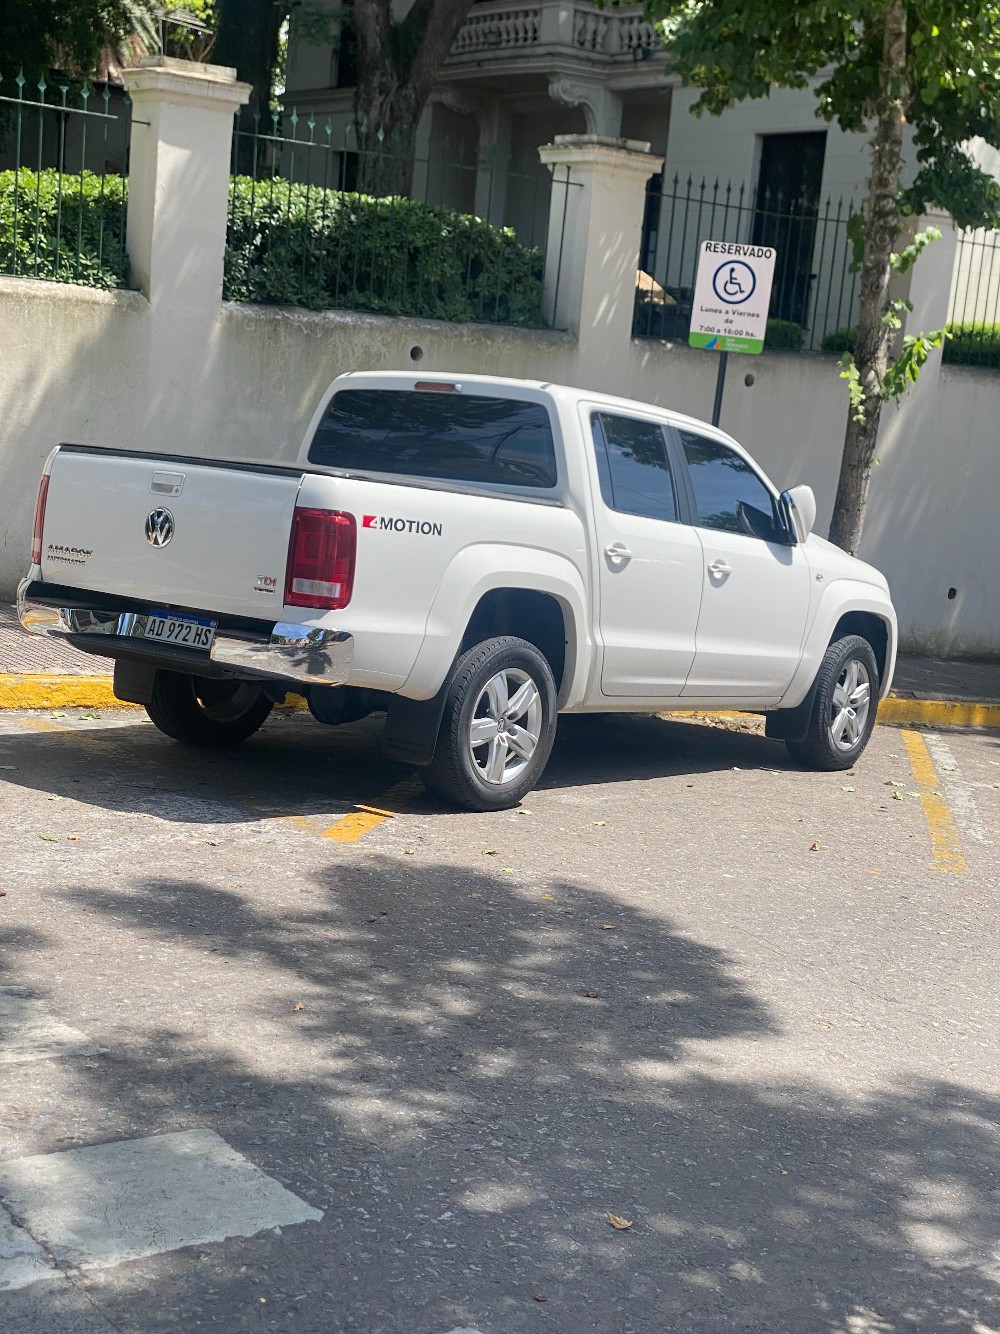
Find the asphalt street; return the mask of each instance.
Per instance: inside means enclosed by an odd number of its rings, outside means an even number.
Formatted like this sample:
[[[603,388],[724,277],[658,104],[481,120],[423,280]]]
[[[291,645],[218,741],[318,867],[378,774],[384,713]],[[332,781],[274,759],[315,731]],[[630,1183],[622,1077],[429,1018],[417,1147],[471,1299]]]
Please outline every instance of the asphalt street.
[[[327,730],[301,714],[275,716],[245,747],[223,752],[190,751],[161,737],[139,711],[0,714],[0,1329],[5,1334],[284,1330],[333,1334],[683,1334],[734,1330],[776,1334],[995,1334],[1000,1328],[1000,1084],[998,974],[1000,871],[1000,733],[880,729],[855,773],[805,774],[744,720],[717,727],[659,719],[565,719],[544,784],[518,811],[486,815],[449,812],[423,793],[412,771],[378,757],[378,720]]]

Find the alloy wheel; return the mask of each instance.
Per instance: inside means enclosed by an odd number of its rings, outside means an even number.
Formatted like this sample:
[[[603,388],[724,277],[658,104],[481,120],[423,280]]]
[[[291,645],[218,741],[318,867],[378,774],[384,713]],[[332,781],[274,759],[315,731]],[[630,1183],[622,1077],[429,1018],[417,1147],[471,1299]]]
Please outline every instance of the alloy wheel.
[[[469,746],[473,765],[483,781],[498,785],[512,782],[522,774],[530,762],[538,745],[543,719],[542,699],[538,687],[526,671],[507,667],[488,680],[481,691],[474,707],[469,727]]]

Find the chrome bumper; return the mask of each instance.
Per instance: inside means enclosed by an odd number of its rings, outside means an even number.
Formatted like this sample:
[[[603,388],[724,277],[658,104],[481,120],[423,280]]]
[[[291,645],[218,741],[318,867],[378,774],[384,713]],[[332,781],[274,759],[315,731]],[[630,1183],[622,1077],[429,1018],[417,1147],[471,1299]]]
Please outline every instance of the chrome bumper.
[[[206,656],[214,666],[240,676],[257,676],[316,685],[343,685],[349,681],[353,664],[353,638],[349,633],[276,622],[267,637],[237,636],[218,629],[208,654],[187,652],[183,660],[187,669]],[[38,585],[31,589],[29,580],[23,580],[17,592],[17,611],[23,628],[31,634],[88,641],[80,646],[104,656],[142,657],[155,661],[158,656],[165,667],[178,662],[177,654],[157,642],[143,639],[150,613],[60,605],[39,600]]]

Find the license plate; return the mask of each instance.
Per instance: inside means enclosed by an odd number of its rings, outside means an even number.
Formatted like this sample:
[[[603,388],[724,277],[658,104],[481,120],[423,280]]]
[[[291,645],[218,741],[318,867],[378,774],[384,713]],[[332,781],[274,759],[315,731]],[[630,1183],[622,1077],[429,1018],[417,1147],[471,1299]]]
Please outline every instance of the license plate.
[[[149,614],[143,634],[144,638],[204,651],[210,648],[214,638],[217,622],[212,620],[183,614],[154,611]]]

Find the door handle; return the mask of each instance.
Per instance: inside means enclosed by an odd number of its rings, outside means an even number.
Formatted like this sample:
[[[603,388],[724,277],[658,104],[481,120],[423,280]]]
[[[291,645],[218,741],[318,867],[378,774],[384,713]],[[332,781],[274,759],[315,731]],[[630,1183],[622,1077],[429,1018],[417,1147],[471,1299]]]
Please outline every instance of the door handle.
[[[605,555],[612,559],[617,559],[625,560],[633,558],[633,553],[623,542],[616,542],[605,548]]]
[[[721,559],[717,559],[707,567],[711,575],[721,577],[732,573],[732,568],[728,563]]]

